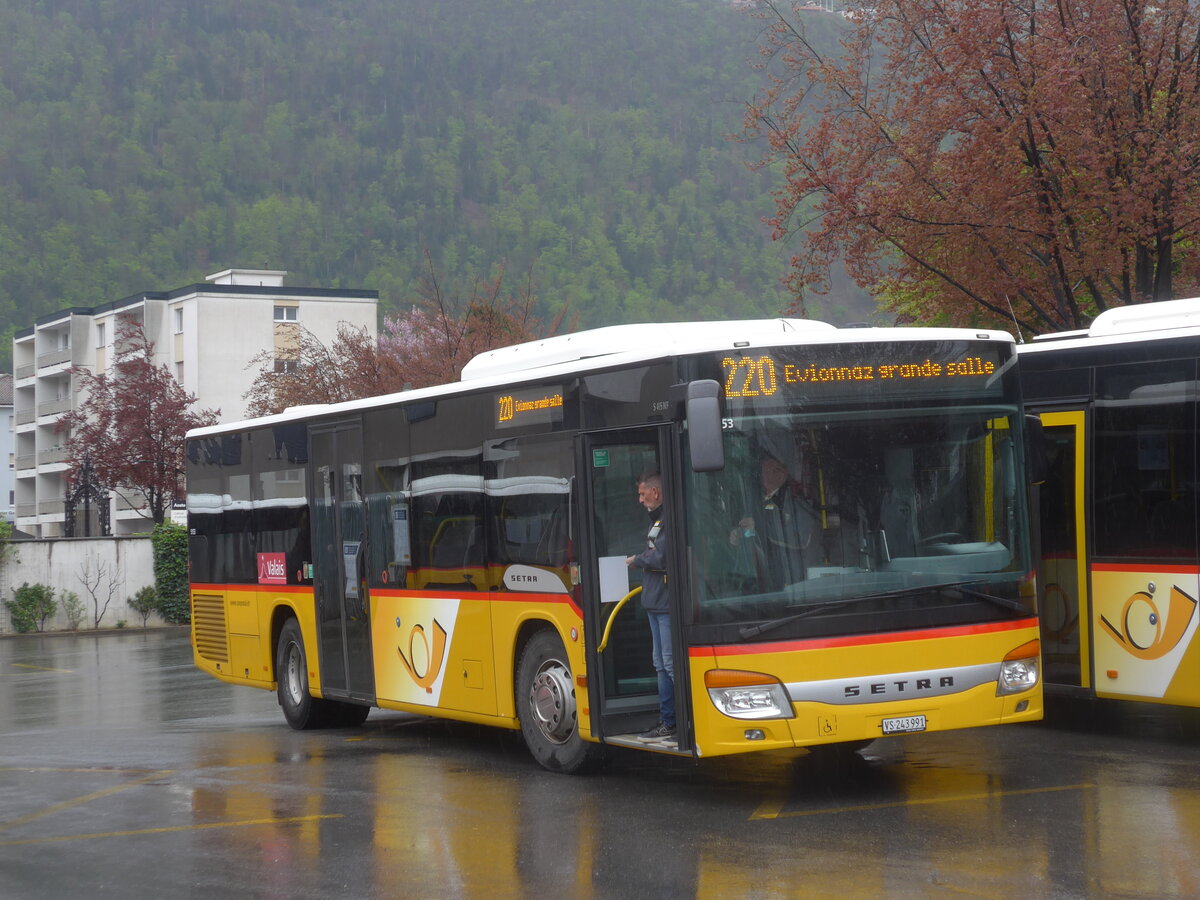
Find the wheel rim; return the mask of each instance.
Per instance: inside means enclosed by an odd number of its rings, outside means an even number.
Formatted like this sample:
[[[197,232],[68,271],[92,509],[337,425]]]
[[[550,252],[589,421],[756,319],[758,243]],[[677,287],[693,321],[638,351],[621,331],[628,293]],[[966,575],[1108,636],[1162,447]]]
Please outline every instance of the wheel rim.
[[[297,705],[303,701],[303,691],[301,661],[301,656],[299,649],[295,643],[290,643],[287,648],[287,661],[285,675],[285,688],[292,703]]]
[[[550,741],[559,744],[566,742],[575,733],[577,716],[574,691],[569,670],[559,660],[546,660],[533,677],[529,694],[529,706],[532,714],[531,718],[543,736]]]

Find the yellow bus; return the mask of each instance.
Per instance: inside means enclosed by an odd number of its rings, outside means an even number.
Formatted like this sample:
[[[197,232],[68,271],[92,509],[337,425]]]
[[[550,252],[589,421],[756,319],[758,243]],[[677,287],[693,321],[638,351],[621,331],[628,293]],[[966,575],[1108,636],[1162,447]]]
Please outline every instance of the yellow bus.
[[[1014,343],[1006,334],[945,329],[842,329],[802,319],[612,326],[492,351],[467,364],[459,383],[196,430],[187,437],[187,478],[194,655],[197,666],[223,681],[276,691],[287,721],[296,728],[360,724],[373,706],[519,730],[536,760],[553,771],[577,771],[606,744],[694,757],[824,745],[854,748],[881,736],[1034,720],[1041,716],[1040,656]],[[658,686],[638,577],[625,558],[645,548],[649,522],[638,502],[638,478],[653,470],[663,482],[677,733],[674,740],[647,743],[642,734],[659,720]]]
[[[1200,559],[1197,530],[1197,501],[1200,491],[1197,451],[1197,402],[1200,397],[1200,298],[1115,308],[1099,315],[1087,330],[1045,336],[1018,348],[1027,410],[1040,415],[1048,448],[1048,478],[1038,489],[1036,517],[1040,530],[1039,570],[1046,683],[1055,692],[1200,707],[1200,642],[1197,638]]]

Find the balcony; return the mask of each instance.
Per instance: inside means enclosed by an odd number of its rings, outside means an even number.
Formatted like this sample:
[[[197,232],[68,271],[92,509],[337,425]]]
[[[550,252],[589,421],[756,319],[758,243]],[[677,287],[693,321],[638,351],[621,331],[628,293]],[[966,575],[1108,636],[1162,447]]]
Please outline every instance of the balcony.
[[[37,356],[37,366],[39,369],[72,362],[72,351],[69,347],[42,353]]]
[[[57,447],[37,452],[37,463],[39,466],[57,463],[65,463],[69,461],[69,455],[66,447]]]
[[[46,500],[37,502],[37,513],[39,516],[44,515],[65,515],[65,501],[60,498],[55,500]]]
[[[14,412],[14,421],[17,426],[21,425],[30,424],[34,422],[36,418],[35,411],[33,407],[18,409]]]
[[[72,407],[72,398],[68,396],[49,400],[42,401],[37,404],[37,414],[39,417],[65,413],[70,411]]]
[[[26,454],[17,454],[15,458],[15,468],[17,471],[36,468],[37,462],[35,453],[28,453]]]
[[[139,492],[133,492],[128,495],[122,494],[117,494],[115,506],[118,512],[127,511],[139,511],[147,509],[147,502],[144,496]]]
[[[32,363],[15,366],[15,372],[14,372],[16,380],[20,380],[33,377],[36,371],[36,366]]]

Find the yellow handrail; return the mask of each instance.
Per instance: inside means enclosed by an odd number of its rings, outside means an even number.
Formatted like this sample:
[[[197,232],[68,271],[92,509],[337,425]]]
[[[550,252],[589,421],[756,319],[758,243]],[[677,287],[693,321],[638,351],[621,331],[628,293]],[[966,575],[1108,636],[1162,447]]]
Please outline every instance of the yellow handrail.
[[[598,648],[597,652],[603,652],[606,648],[614,621],[617,615],[625,603],[640,592],[643,588],[639,586],[633,589],[618,602],[609,617],[606,624],[602,638]]]

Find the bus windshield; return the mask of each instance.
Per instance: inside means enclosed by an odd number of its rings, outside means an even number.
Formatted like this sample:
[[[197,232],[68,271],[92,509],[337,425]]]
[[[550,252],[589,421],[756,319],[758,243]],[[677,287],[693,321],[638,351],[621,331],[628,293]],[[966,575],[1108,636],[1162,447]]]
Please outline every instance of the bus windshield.
[[[1023,523],[1024,492],[1016,466],[1019,417],[1015,406],[955,404],[886,410],[877,408],[810,413],[778,411],[735,418],[726,432],[726,464],[723,471],[691,475],[687,501],[698,625],[726,626],[724,639],[745,639],[761,634],[811,636],[859,632],[880,627],[885,616],[897,627],[916,627],[1029,616],[1034,610],[1025,576],[1030,570]]]

